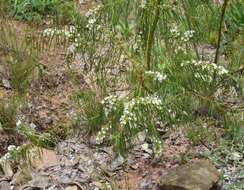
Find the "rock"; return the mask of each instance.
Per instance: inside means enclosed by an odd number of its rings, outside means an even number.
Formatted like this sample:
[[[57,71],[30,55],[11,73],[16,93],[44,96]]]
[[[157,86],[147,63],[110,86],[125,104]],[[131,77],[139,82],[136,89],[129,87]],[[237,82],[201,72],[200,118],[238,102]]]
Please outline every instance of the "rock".
[[[147,190],[152,189],[153,189],[153,182],[151,180],[147,180],[146,179],[142,180],[139,184],[139,189],[144,190],[145,189],[149,189]]]
[[[151,155],[153,153],[152,149],[149,148],[149,144],[147,143],[145,143],[141,145],[142,151],[143,151]]]
[[[131,168],[134,170],[138,169],[139,165],[140,164],[136,163],[132,165],[131,164]]]
[[[1,183],[0,181],[0,190],[11,190],[11,188],[10,184],[6,181],[2,181]]]
[[[212,163],[210,161],[206,160],[200,160],[193,163],[189,163],[185,165],[181,166],[178,167],[170,171],[165,175],[161,175],[158,185],[160,190],[209,190],[213,188],[217,183],[219,179],[219,173]]]
[[[8,177],[12,177],[13,175],[14,174],[10,163],[6,161],[7,162],[2,162],[4,163],[0,162],[0,165],[3,171],[5,176]]]
[[[97,144],[96,137],[97,136],[93,135],[89,138],[89,141],[90,145],[96,145]]]
[[[105,188],[103,183],[102,183],[98,181],[91,183],[96,186],[95,187],[94,189],[99,189],[97,190],[104,189]]]
[[[4,88],[9,89],[11,89],[11,85],[9,80],[5,79],[2,79],[2,83]]]
[[[34,123],[30,123],[30,127],[31,129],[36,130],[37,128],[37,127]]]
[[[15,173],[11,182],[11,184],[13,184],[15,186],[20,186],[25,184],[32,179],[31,174],[31,173],[30,169],[27,169],[27,166],[26,168],[20,169],[16,172],[18,173]]]
[[[54,151],[42,148],[40,151],[41,153],[39,158],[34,160],[32,163],[32,166],[37,169],[43,169],[54,166],[59,165],[59,163],[60,163],[57,155]]]
[[[51,177],[47,175],[43,175],[37,174],[38,175],[33,175],[32,177],[32,181],[29,182],[29,185],[37,188],[43,188],[43,189],[51,185],[52,185],[52,183],[50,178]]]
[[[44,124],[49,125],[53,123],[54,122],[53,118],[49,116],[50,117],[46,117],[44,120]]]
[[[111,171],[115,171],[116,170],[126,162],[124,161],[126,161],[124,157],[123,157],[119,154],[111,163],[111,167],[110,165],[111,169],[110,167]]]
[[[133,144],[136,145],[140,145],[144,143],[146,139],[146,132],[144,131],[142,131],[138,133],[132,141]]]
[[[78,187],[76,186],[69,186],[64,189],[66,190],[78,190]]]

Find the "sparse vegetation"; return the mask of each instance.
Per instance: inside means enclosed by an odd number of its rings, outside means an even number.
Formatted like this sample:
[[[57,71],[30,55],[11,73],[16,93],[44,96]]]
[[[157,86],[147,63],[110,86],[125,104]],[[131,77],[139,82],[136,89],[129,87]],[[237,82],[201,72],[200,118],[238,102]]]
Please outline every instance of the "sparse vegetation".
[[[195,144],[203,139],[208,141],[206,137],[210,138],[208,130],[217,126],[225,130],[225,135],[233,137],[232,133],[238,129],[242,130],[242,123],[230,125],[231,115],[243,115],[242,103],[243,87],[243,75],[234,69],[241,68],[241,57],[232,58],[224,55],[232,45],[223,42],[232,36],[231,28],[236,26],[241,27],[241,15],[238,4],[226,1],[223,5],[216,4],[210,1],[205,2],[201,1],[165,2],[152,0],[143,2],[135,1],[128,2],[124,1],[103,1],[100,7],[89,11],[86,15],[86,21],[83,25],[79,25],[75,39],[75,53],[81,55],[85,69],[80,71],[83,76],[85,70],[93,74],[93,85],[97,86],[95,93],[104,104],[105,120],[100,118],[100,123],[103,127],[98,135],[99,140],[103,139],[110,140],[113,145],[122,151],[133,136],[144,129],[153,142],[160,142],[155,126],[158,121],[162,125],[189,125],[188,136]],[[212,55],[203,52],[199,47],[207,43],[217,48]],[[239,24],[224,25],[232,19],[236,20]],[[239,42],[240,33],[234,37]],[[242,48],[235,51],[240,56]],[[123,93],[119,90],[122,85],[125,89]],[[87,107],[83,111],[88,114]],[[222,38],[223,31],[227,34]],[[90,78],[87,74],[84,78]],[[229,5],[232,11],[228,9]],[[235,14],[231,13],[235,10]]]
[[[45,20],[51,19],[55,23],[62,23],[62,24],[71,22],[76,13],[75,8],[75,1],[73,0],[64,1],[62,0],[61,1],[57,0],[7,0],[5,3],[5,12],[8,16],[13,17],[16,19],[26,21],[39,23],[44,21]]]
[[[37,33],[33,36],[26,32],[19,34],[9,24],[0,26],[0,52],[4,55],[0,60],[5,72],[3,76],[0,66],[0,79],[7,78],[11,87],[7,89],[13,98],[6,98],[0,101],[0,129],[8,133],[13,131],[25,137],[32,147],[33,145],[52,149],[59,142],[71,136],[80,135],[84,138],[90,138],[95,136],[95,142],[90,143],[96,147],[111,146],[118,157],[126,158],[136,145],[135,139],[143,133],[152,153],[154,159],[161,159],[164,152],[165,135],[181,131],[190,147],[203,146],[207,151],[188,158],[188,150],[182,156],[182,161],[196,157],[203,157],[211,159],[219,169],[225,165],[233,165],[237,168],[243,167],[244,121],[244,64],[243,60],[244,12],[244,6],[241,0],[223,0],[222,3],[214,1],[192,0],[173,1],[167,0],[104,0],[96,2],[84,15],[80,14],[76,1],[72,0],[65,1],[51,0],[8,0],[0,5],[0,11],[5,12],[1,17],[5,24],[9,18],[31,24],[47,23],[44,28],[37,27]],[[49,106],[51,111],[47,113],[43,111],[40,115],[47,117],[53,114],[60,115],[64,118],[45,120],[45,127],[39,129],[33,122],[33,117],[25,113],[36,107],[40,110]],[[58,79],[53,85],[56,92],[46,95],[45,86],[51,87],[47,81],[42,82],[42,76],[49,78],[51,71],[63,67],[52,74]],[[50,58],[53,50],[57,58],[59,52],[62,57],[63,65],[59,63],[53,66]],[[67,102],[60,104],[65,113],[61,115],[52,103],[63,98]],[[225,188],[233,189],[241,187],[240,180]],[[43,105],[39,106],[34,105],[41,100]],[[226,176],[223,175],[223,184]]]

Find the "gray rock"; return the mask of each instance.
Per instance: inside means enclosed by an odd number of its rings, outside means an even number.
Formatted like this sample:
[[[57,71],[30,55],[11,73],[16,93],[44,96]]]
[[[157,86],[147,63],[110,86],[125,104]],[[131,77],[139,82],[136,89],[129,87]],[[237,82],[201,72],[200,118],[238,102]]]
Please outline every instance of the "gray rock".
[[[147,180],[146,179],[142,180],[139,184],[139,189],[143,190],[148,189],[148,190],[151,189],[149,190],[153,189],[153,182],[151,180]]]
[[[69,186],[64,189],[66,190],[78,190],[78,187],[76,186]]]
[[[189,163],[185,165],[181,166],[178,167],[170,171],[165,175],[161,175],[158,186],[160,190],[209,190],[213,188],[217,183],[219,179],[219,173],[212,163],[210,161],[206,160],[200,160],[193,163]]]
[[[25,167],[27,168],[20,169],[15,173],[12,179],[11,184],[15,186],[20,186],[25,184],[32,179],[31,176],[31,170],[30,172],[29,168]]]
[[[12,177],[14,173],[12,169],[11,164],[10,162],[6,161],[7,162],[2,162],[0,163],[0,167],[1,167],[3,171],[5,176],[8,177]]]
[[[147,143],[145,143],[141,145],[142,151],[143,151],[151,155],[153,152],[153,150],[149,148],[149,144]]]
[[[29,185],[34,187],[41,188],[45,188],[53,184],[51,182],[50,176],[46,175],[42,175],[38,174],[37,175],[33,175],[32,178],[32,179],[29,183]]]
[[[115,171],[116,170],[126,162],[125,158],[120,155],[118,155],[111,163],[111,164],[110,168],[111,166],[110,170],[112,171]]]
[[[10,184],[6,181],[2,181],[1,183],[0,181],[0,190],[11,190],[11,188]]]
[[[9,80],[5,79],[2,79],[2,83],[4,88],[9,89],[11,89],[11,85]]]

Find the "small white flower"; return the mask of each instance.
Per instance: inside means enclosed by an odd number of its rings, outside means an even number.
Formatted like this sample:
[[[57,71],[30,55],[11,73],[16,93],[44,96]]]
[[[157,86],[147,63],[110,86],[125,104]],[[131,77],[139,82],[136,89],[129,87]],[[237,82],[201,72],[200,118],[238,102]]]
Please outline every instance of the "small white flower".
[[[172,37],[179,37],[180,35],[180,33],[177,26],[174,26],[174,27],[170,29],[170,33],[174,36]]]
[[[94,24],[96,21],[96,19],[94,18],[92,18],[88,20],[89,25],[90,24]]]
[[[146,8],[147,1],[145,0],[141,0],[141,2],[139,6],[139,7],[143,9]]]
[[[9,152],[16,150],[16,146],[14,145],[9,145],[8,147],[8,151],[11,151]]]
[[[150,71],[146,71],[145,74],[148,75],[153,76],[153,77],[155,81],[162,82],[162,81],[167,79],[167,75],[161,74],[160,72],[156,71],[157,72]]]
[[[16,122],[16,126],[19,127],[20,127],[22,123],[21,120],[19,120]]]
[[[94,14],[93,9],[92,11],[91,9],[87,11],[85,15],[87,18],[93,16]]]

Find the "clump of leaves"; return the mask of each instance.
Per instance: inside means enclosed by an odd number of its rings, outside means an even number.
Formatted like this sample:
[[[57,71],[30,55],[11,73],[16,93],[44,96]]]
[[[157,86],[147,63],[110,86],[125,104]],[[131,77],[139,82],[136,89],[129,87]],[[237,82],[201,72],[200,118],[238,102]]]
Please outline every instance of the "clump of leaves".
[[[67,1],[53,0],[8,0],[6,1],[7,7],[7,11],[9,15],[19,20],[29,21],[40,22],[44,19],[48,19],[48,17],[52,18],[55,21],[63,23],[66,23],[71,21],[72,17],[75,13],[74,5],[74,1],[72,0]]]
[[[101,127],[101,126],[104,122],[104,113],[102,104],[98,101],[98,98],[95,93],[89,90],[82,91],[76,92],[74,96],[73,95],[73,100],[79,105],[80,115],[81,116],[77,118],[79,123],[83,126],[87,127],[86,128],[86,131],[91,134],[99,131]]]
[[[0,49],[4,54],[3,60],[3,64],[7,67],[6,72],[10,81],[11,86],[14,91],[18,95],[23,97],[27,91],[30,82],[33,76],[35,68],[37,68],[39,72],[42,68],[38,62],[38,52],[37,48],[33,47],[33,43],[28,43],[28,39],[24,32],[21,36],[11,27],[11,23],[3,22],[0,28]]]
[[[56,125],[52,127],[49,130],[48,128],[48,133],[50,134],[52,138],[56,139],[56,141],[58,141],[65,140],[68,136],[72,134],[73,131],[72,126],[71,126],[67,123],[64,122],[66,121],[61,121],[63,122],[60,122]]]
[[[56,144],[57,140],[48,133],[40,133],[30,128],[27,124],[23,123],[21,123],[20,128],[19,126],[18,132],[31,142],[33,144],[36,146],[46,148],[54,148]]]
[[[11,132],[11,133],[15,132],[16,128],[17,115],[18,111],[19,103],[15,98],[11,98],[7,100],[5,99],[1,99],[0,102],[0,129],[5,130],[3,131]]]
[[[242,2],[238,0],[234,4],[234,2],[230,5],[230,9],[228,10],[226,19],[227,25],[227,27],[231,30],[229,31],[235,34],[235,33],[239,33],[243,32],[244,26],[244,6]]]
[[[186,128],[186,137],[191,141],[193,145],[207,144],[215,139],[214,133],[214,129],[211,130],[211,126],[209,127],[207,123],[202,122],[198,122],[194,124],[192,124]]]
[[[8,62],[9,70],[9,74],[11,85],[12,88],[16,91],[18,95],[23,96],[26,92],[29,86],[30,81],[34,70],[36,67],[35,60],[29,59],[24,60],[18,59],[10,58]]]
[[[34,160],[40,156],[40,152],[39,148],[30,143],[28,143],[20,146],[10,145],[8,147],[8,151],[0,160],[0,166],[4,167],[6,163],[10,164],[12,168],[17,170],[18,169],[17,167],[19,164],[26,167],[27,166],[29,166]]]

